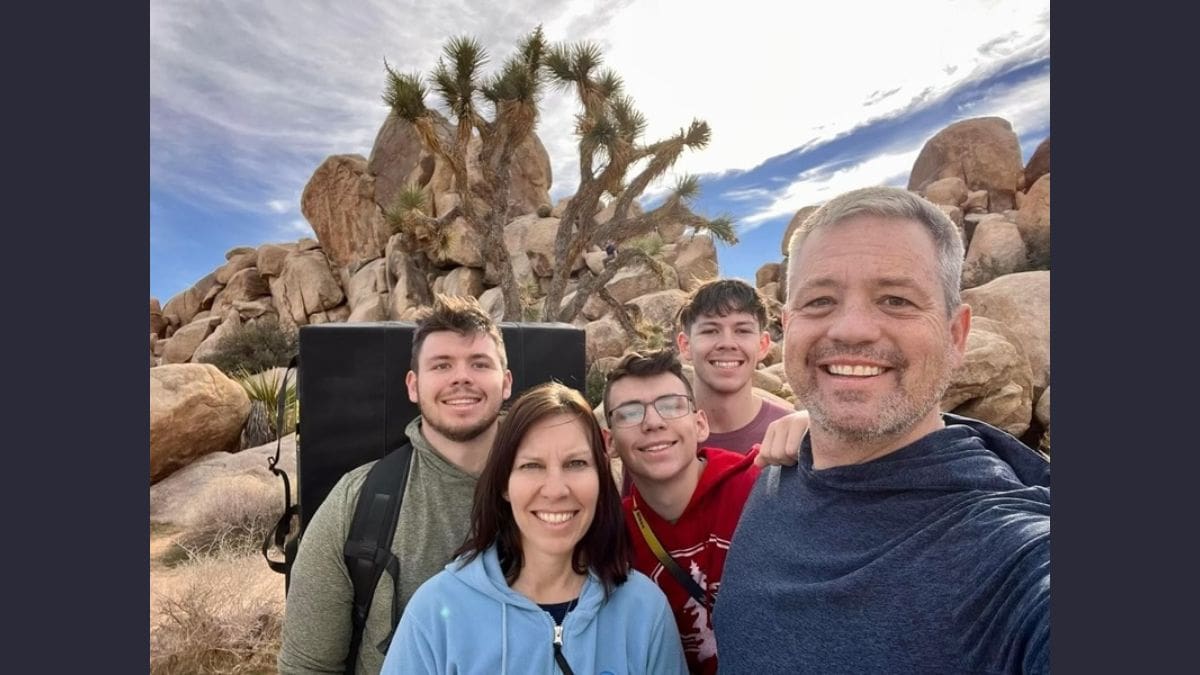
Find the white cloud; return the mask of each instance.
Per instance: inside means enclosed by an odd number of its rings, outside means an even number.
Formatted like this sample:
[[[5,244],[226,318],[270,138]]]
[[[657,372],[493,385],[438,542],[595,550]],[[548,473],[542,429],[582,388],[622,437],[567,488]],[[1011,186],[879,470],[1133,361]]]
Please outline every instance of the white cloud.
[[[747,201],[760,199],[771,196],[771,192],[765,188],[749,188],[743,189],[726,191],[720,195],[723,199],[734,201]]]
[[[790,216],[803,207],[823,202],[845,191],[867,186],[895,184],[898,178],[902,181],[906,180],[920,147],[902,153],[876,155],[866,160],[826,173],[818,169],[807,171],[798,176],[770,205],[740,220],[742,232],[750,231],[763,222],[781,216]]]
[[[283,200],[271,200],[267,202],[267,206],[273,213],[286,213],[291,207],[290,203]]]
[[[774,218],[791,215],[801,208],[822,202],[845,191],[868,186],[885,185],[904,186],[921,149],[930,136],[937,132],[939,128],[904,139],[895,139],[891,151],[832,169],[828,166],[815,167],[793,178],[787,187],[777,192],[777,196],[768,205],[741,219],[739,224],[744,233]],[[1018,137],[1049,118],[1049,76],[1044,76],[992,92],[978,103],[960,111],[960,119],[983,116],[998,116],[1010,121]]]
[[[869,121],[898,114],[917,102],[928,101],[1015,62],[1026,62],[1049,56],[1048,0],[1015,0],[1002,3],[929,0],[918,2],[809,2],[779,3],[773,0],[744,0],[717,13],[701,11],[691,2],[635,3],[589,34],[607,47],[608,62],[624,76],[627,88],[649,120],[647,138],[656,139],[673,133],[697,116],[710,122],[714,140],[706,150],[685,154],[675,168],[678,172],[709,173],[752,168],[768,158],[797,147],[829,140]],[[565,154],[554,167],[569,175],[573,166]],[[569,117],[559,129],[569,130]]]
[[[315,234],[310,224],[305,219],[294,219],[277,225],[275,236],[288,240],[293,241],[301,237],[315,237]]]
[[[1049,55],[1049,0],[948,0],[809,2],[780,3],[775,0],[743,0],[735,6],[708,6],[683,0],[595,2],[449,0],[437,3],[389,0],[365,0],[350,7],[331,1],[152,0],[150,8],[150,127],[152,184],[185,200],[266,215],[291,212],[299,202],[278,197],[297,194],[326,155],[352,153],[367,156],[387,112],[381,100],[384,58],[400,71],[429,72],[448,36],[476,36],[491,53],[490,69],[500,64],[523,34],[542,21],[551,40],[595,40],[649,120],[648,141],[671,135],[698,116],[711,124],[714,138],[707,149],[685,154],[670,175],[647,191],[647,196],[664,194],[678,174],[747,170],[780,153],[826,141],[874,119],[897,115],[916,102],[931,100],[1007,65]],[[554,199],[571,194],[578,182],[573,95],[547,91],[538,131],[551,157]],[[1011,91],[1013,115],[1034,115],[1037,104]]]

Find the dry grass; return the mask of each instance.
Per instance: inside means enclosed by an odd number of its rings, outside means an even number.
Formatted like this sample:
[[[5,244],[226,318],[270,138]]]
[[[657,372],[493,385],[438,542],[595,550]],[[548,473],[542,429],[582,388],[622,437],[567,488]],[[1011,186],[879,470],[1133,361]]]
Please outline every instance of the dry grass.
[[[260,545],[284,508],[277,485],[253,475],[240,475],[214,480],[191,498],[174,523],[151,523],[150,672],[154,674],[197,673],[232,674],[273,673],[280,645],[284,605],[284,579],[269,568],[260,553]]]
[[[164,564],[176,565],[189,560],[222,553],[232,554],[258,552],[263,540],[278,519],[283,507],[277,487],[251,476],[241,476],[231,480],[222,481],[200,494],[188,510],[184,532],[163,559]]]
[[[260,556],[219,552],[214,555],[194,559],[176,569],[180,577],[174,585],[174,591],[154,599],[158,622],[151,626],[150,647],[150,673],[157,675],[184,673],[242,674],[275,672],[275,659],[280,647],[284,598],[282,578],[270,571]]]

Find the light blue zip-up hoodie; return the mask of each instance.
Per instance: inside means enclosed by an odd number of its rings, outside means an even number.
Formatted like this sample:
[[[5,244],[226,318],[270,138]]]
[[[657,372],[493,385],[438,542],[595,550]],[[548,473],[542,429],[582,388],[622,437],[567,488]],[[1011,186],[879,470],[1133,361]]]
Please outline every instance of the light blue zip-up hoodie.
[[[511,589],[504,578],[494,546],[464,566],[456,560],[417,589],[406,608],[384,661],[382,675],[408,675],[417,673],[511,675],[538,674],[559,675],[553,652],[556,625],[549,614],[528,598]],[[563,621],[562,652],[575,675],[687,674],[687,667],[673,616],[662,590],[641,573],[631,570],[625,583],[615,588],[606,601],[599,578],[589,572],[576,606]]]

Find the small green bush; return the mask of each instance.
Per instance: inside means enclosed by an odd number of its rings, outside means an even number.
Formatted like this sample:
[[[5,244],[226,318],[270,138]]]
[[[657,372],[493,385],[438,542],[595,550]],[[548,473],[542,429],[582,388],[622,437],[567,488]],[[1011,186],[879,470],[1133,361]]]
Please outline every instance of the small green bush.
[[[217,367],[232,378],[241,371],[256,373],[275,367],[287,366],[290,360],[298,351],[298,337],[295,331],[281,325],[277,319],[267,318],[243,324],[219,340],[214,350],[204,361]]]
[[[288,378],[285,394],[285,412],[284,426],[282,430],[276,428],[277,424],[279,395],[285,372],[279,368],[259,373],[252,373],[242,370],[235,373],[235,377],[253,404],[266,415],[267,437],[263,442],[268,442],[295,431],[298,417],[298,401],[295,374]]]
[[[658,255],[662,250],[664,246],[664,242],[661,236],[656,232],[652,232],[629,241],[626,245],[640,250],[649,256],[654,257]]]
[[[585,398],[593,409],[601,404],[606,382],[606,374],[594,365],[589,370],[586,376],[585,385]]]
[[[670,345],[669,339],[664,331],[664,327],[639,318],[635,326],[638,334],[632,341],[631,349],[642,351],[651,351],[660,350]]]

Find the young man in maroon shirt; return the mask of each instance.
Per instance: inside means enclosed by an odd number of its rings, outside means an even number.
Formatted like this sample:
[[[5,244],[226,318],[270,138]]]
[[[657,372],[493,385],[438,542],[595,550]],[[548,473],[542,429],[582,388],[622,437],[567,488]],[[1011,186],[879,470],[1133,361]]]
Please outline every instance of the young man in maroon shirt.
[[[695,289],[679,312],[680,333],[675,337],[681,358],[694,367],[695,405],[705,412],[709,426],[708,444],[743,454],[762,441],[770,422],[795,411],[770,399],[760,397],[753,392],[752,377],[757,366],[766,356],[772,341],[766,329],[768,318],[765,303],[753,287],[741,279],[717,279],[705,283]]]

